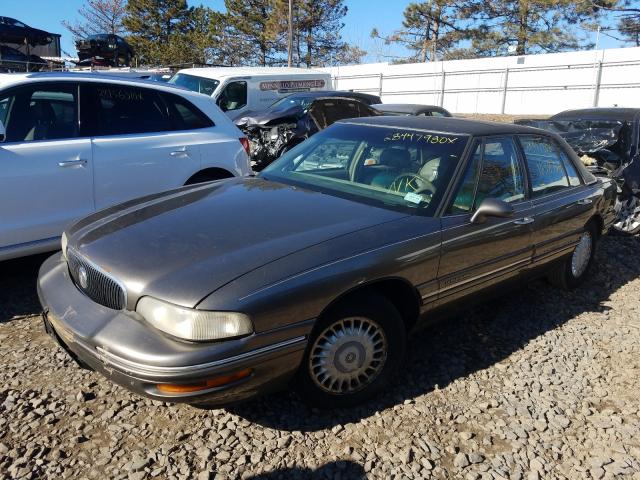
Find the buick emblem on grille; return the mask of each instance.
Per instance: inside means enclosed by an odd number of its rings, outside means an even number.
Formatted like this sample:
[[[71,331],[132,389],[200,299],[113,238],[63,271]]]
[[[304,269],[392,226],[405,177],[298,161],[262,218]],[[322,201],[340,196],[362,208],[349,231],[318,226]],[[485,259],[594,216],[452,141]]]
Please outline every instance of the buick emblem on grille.
[[[87,270],[82,266],[80,266],[78,270],[78,281],[80,285],[85,290],[88,286],[88,277]]]

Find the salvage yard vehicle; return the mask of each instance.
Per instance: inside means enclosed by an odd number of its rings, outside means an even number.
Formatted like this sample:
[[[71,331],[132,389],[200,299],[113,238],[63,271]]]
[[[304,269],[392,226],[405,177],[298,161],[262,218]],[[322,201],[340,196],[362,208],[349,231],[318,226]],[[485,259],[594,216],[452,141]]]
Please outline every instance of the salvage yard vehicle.
[[[545,274],[558,286],[571,289],[583,281],[593,261],[598,238],[612,223],[615,188],[611,180],[592,176],[561,137],[542,130],[523,126],[447,118],[411,117],[373,117],[340,121],[289,151],[255,178],[230,179],[149,196],[91,215],[66,230],[62,253],[50,257],[41,268],[37,285],[46,329],[75,359],[138,394],[164,401],[200,404],[228,404],[282,386],[293,379],[305,401],[323,407],[338,407],[364,401],[388,385],[399,371],[409,331],[434,319],[441,308],[468,304],[471,296],[488,293],[494,286],[503,292],[505,283]]]
[[[236,125],[243,131],[249,140],[252,164],[257,171],[263,168],[285,152],[321,130],[342,119],[381,115],[379,111],[369,106],[380,98],[367,94],[354,92],[333,91],[335,92],[319,92],[299,93],[281,99],[264,111],[250,112],[235,120]]]
[[[101,65],[106,65],[115,67],[124,66],[129,66],[134,54],[132,49],[128,43],[121,37],[116,34],[97,34],[91,35],[86,38],[77,40],[75,43],[78,54],[79,62],[97,59]]]
[[[27,56],[27,55],[14,48],[0,44],[0,71],[6,72],[37,71],[48,65],[47,61],[36,55],[32,54]]]
[[[614,179],[618,188],[616,203],[617,218],[612,226],[615,231],[625,234],[635,234],[640,232],[640,108],[589,108],[588,109],[568,110],[555,115],[546,120],[536,120],[522,119],[515,123],[547,129],[562,136],[577,153],[590,171],[595,175],[608,177]]]
[[[41,45],[46,45],[52,42],[53,38],[51,33],[31,27],[15,19],[8,17],[0,16],[0,42],[5,42],[20,45],[27,43],[32,46]]]
[[[61,232],[72,222],[93,212],[130,199],[193,183],[252,173],[247,155],[248,141],[210,99],[192,92],[157,82],[146,82],[96,74],[38,73],[0,75],[0,220],[0,260],[59,249]]]
[[[331,89],[331,77],[329,73],[310,69],[296,68],[256,67],[207,67],[185,69],[178,71],[168,82],[213,97],[220,108],[233,120],[251,110],[262,110],[276,101],[293,93]]]
[[[410,104],[375,104],[371,106],[380,111],[385,115],[396,115],[419,116],[448,117],[452,117],[451,113],[442,107],[432,105]]]

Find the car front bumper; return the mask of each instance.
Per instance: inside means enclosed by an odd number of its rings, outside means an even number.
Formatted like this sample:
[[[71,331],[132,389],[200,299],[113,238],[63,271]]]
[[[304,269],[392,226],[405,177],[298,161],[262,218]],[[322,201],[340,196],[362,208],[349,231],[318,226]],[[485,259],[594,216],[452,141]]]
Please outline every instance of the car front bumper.
[[[60,253],[48,258],[41,267],[38,282],[38,295],[44,310],[43,319],[47,331],[80,365],[97,371],[116,383],[138,394],[161,401],[214,405],[222,405],[236,402],[283,387],[294,375],[302,359],[312,321],[302,322],[286,328],[221,342],[187,342],[172,338],[148,325],[134,312],[112,310],[95,303],[76,288],[70,277],[66,262]],[[158,385],[194,385],[248,369],[250,374],[239,380],[219,386],[191,392],[169,393],[160,390]]]

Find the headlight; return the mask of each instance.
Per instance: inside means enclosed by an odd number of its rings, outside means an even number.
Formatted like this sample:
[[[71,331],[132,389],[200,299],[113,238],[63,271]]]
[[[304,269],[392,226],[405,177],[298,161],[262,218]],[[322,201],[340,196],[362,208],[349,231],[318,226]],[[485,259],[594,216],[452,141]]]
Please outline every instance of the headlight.
[[[224,339],[246,335],[253,332],[253,326],[249,317],[241,313],[204,311],[182,307],[161,301],[151,297],[143,297],[138,303],[136,310],[145,320],[158,329],[176,337],[188,340],[199,341]]]
[[[66,259],[67,253],[67,246],[68,242],[67,239],[66,232],[64,232],[62,233],[61,242],[61,247],[63,255]]]

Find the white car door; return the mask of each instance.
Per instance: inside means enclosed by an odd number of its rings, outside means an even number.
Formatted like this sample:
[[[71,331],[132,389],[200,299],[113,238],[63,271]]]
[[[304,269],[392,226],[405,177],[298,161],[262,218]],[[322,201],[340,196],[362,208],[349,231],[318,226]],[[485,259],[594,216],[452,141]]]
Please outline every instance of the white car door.
[[[0,119],[5,127],[5,137],[0,147],[0,258],[10,258],[12,252],[30,253],[38,251],[38,247],[55,245],[64,229],[76,219],[94,211],[93,193],[92,155],[90,139],[80,137],[78,114],[78,85],[73,82],[56,83],[43,82],[30,84],[10,89],[0,94]]]
[[[200,151],[198,139],[188,132],[174,131],[165,105],[157,90],[120,84],[85,83],[81,90],[93,96],[95,116],[93,129],[95,133],[92,139],[95,185],[95,204],[98,209],[151,193],[158,192],[183,185],[188,178],[200,169]]]

